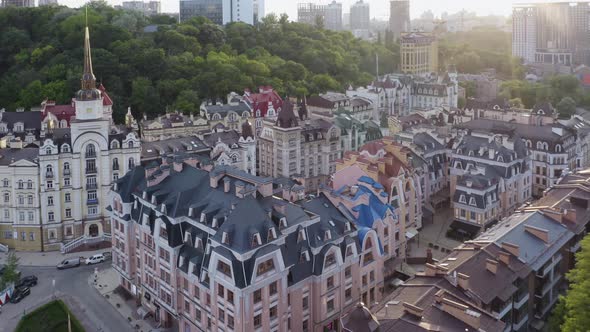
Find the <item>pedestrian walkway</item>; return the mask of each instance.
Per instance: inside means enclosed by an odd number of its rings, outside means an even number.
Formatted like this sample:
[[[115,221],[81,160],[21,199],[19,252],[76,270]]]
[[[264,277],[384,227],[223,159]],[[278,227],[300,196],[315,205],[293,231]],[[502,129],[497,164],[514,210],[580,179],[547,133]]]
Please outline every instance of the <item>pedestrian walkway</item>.
[[[14,252],[19,259],[18,264],[22,266],[55,266],[66,258],[89,257],[95,254],[102,253],[110,249],[100,249],[100,250],[80,252],[63,254],[59,251],[39,252],[16,252],[12,250],[9,252]],[[0,253],[0,264],[5,264],[9,254],[7,253]]]
[[[437,209],[433,217],[434,221],[430,224],[424,224],[417,235],[412,241],[408,243],[410,257],[426,257],[426,253],[428,249],[431,249],[434,258],[439,260],[447,256],[452,249],[462,244],[459,241],[446,237],[446,233],[450,226],[453,220],[453,210],[448,208]]]
[[[106,268],[108,269],[97,270],[89,278],[88,282],[95,287],[98,291],[123,317],[127,319],[132,329],[142,332],[157,331],[165,331],[165,329],[157,329],[157,323],[151,318],[141,319],[137,312],[138,306],[134,298],[125,298],[125,294],[117,291],[117,287],[119,286],[119,274],[111,267]]]

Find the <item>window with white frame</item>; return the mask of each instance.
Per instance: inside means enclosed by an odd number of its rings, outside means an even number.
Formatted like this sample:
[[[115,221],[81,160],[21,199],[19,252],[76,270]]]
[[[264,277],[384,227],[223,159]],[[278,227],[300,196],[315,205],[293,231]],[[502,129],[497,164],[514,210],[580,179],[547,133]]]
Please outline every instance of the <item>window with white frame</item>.
[[[55,219],[55,217],[54,212],[48,212],[48,220],[50,221],[54,221]]]

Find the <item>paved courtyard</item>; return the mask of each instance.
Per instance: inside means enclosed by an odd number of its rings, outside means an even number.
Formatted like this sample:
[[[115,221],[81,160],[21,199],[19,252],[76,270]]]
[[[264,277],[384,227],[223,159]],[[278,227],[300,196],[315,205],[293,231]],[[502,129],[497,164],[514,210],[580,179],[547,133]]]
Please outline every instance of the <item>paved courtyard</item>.
[[[423,223],[423,226],[419,233],[409,244],[409,257],[426,257],[427,249],[431,249],[434,259],[441,259],[448,255],[451,250],[461,244],[459,241],[446,237],[446,233],[450,226],[453,220],[452,208],[445,207],[437,210],[434,214],[432,223]]]

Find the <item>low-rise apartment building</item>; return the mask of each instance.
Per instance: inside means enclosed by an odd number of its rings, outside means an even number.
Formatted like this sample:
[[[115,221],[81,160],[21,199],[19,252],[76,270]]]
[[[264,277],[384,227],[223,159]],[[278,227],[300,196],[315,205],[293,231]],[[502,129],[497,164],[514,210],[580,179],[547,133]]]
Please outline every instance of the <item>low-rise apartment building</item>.
[[[159,168],[149,169],[138,166],[115,184],[110,207],[113,232],[113,266],[120,276],[120,284],[141,300],[141,305],[166,327],[176,320],[182,332],[208,330],[286,330],[309,331],[340,330],[339,318],[352,309],[361,299],[370,305],[381,301],[382,273],[385,256],[377,231],[360,226],[354,216],[337,207],[323,192],[317,198],[300,200],[301,195],[291,195],[288,190],[273,188],[273,179],[258,177],[227,167],[218,167],[209,172],[195,168],[177,159],[171,164],[163,164]],[[292,202],[287,198],[296,198],[298,202]]]

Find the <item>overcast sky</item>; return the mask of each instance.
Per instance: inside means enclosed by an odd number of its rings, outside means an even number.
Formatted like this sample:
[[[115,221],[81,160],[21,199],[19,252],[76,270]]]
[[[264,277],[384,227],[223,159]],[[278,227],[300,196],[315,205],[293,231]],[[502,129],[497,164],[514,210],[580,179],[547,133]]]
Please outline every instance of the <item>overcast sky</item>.
[[[434,14],[438,16],[443,12],[453,13],[465,9],[469,11],[474,11],[479,15],[495,14],[506,15],[510,15],[513,0],[496,0],[492,1],[480,0],[411,0],[411,14],[412,18],[419,17],[421,13],[427,10],[432,10]],[[286,12],[292,20],[296,20],[296,8],[298,2],[313,2],[327,4],[332,0],[265,0],[266,12],[282,13]],[[364,0],[370,2],[371,12],[371,17],[383,19],[388,19],[389,15],[389,0]],[[179,4],[178,0],[162,0],[162,12],[178,12]],[[73,7],[78,7],[84,4],[85,0],[57,0],[62,4]],[[343,12],[349,12],[350,5],[358,0],[339,0],[343,5]],[[123,0],[106,0],[112,4],[120,4]],[[528,2],[533,2],[538,0],[525,1]]]

